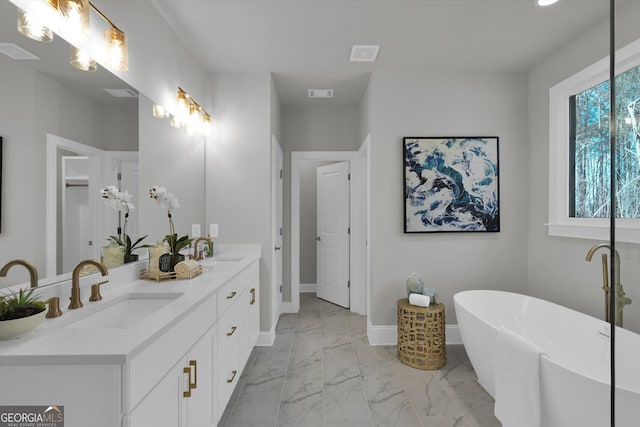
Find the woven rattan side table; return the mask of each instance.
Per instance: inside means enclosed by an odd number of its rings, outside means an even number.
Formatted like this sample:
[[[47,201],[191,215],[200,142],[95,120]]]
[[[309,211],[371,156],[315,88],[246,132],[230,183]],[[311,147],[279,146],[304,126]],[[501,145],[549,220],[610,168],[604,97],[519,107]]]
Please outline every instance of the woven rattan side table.
[[[398,300],[397,305],[398,318],[397,325],[397,352],[399,360],[411,367],[427,370],[437,370],[446,364],[445,330],[445,308],[443,304],[437,304],[427,307],[414,306],[409,304],[408,299]]]

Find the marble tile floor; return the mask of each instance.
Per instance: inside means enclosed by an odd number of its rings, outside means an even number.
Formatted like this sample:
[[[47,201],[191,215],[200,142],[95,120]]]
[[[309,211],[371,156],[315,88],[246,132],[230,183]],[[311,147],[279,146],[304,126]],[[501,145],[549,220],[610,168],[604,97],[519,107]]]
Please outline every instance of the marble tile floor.
[[[312,294],[301,294],[299,314],[282,314],[276,328],[276,339],[273,347],[255,347],[218,427],[389,427],[501,427],[500,422],[493,416],[494,400],[476,383],[476,377],[462,345],[447,346],[447,363],[440,371],[424,371],[404,365],[397,359],[395,346],[369,346],[366,335],[366,317],[353,314],[347,310],[317,298]]]

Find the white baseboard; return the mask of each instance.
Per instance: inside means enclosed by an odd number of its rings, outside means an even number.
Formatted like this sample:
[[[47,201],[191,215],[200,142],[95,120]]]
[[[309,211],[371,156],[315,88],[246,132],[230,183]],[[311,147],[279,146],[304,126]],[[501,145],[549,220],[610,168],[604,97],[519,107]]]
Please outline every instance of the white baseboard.
[[[314,283],[308,283],[306,284],[300,284],[300,293],[315,293],[316,291],[316,284]]]
[[[284,300],[281,304],[281,312],[284,313],[297,313],[297,310],[294,310],[293,302],[284,302]]]
[[[370,345],[397,345],[397,325],[374,325],[368,322],[367,327],[367,334]],[[456,323],[451,325],[445,325],[446,344],[462,344],[462,341],[458,325]]]
[[[256,342],[255,346],[260,347],[266,347],[273,346],[275,339],[275,324],[270,331],[260,331],[258,338]]]

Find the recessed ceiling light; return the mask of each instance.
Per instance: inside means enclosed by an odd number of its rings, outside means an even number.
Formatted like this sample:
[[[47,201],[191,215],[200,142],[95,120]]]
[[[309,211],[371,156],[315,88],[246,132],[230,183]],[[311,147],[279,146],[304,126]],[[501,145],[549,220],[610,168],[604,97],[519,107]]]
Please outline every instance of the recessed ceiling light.
[[[380,47],[379,45],[353,45],[351,50],[350,61],[359,62],[373,62],[376,60]]]
[[[0,52],[8,56],[13,59],[20,60],[36,60],[40,59],[39,57],[26,50],[19,46],[13,43],[0,43]]]
[[[108,93],[114,97],[123,97],[134,98],[138,97],[138,94],[134,91],[130,89],[105,89],[107,88],[103,89]]]
[[[334,93],[334,89],[308,89],[308,97],[311,98],[333,98]]]

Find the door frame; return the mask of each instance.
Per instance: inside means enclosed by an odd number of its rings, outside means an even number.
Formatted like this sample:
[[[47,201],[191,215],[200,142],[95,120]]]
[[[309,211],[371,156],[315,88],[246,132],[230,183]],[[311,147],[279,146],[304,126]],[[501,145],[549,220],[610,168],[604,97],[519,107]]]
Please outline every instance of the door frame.
[[[280,278],[282,283],[278,283],[278,275],[275,267],[276,257],[274,247],[280,242],[284,242],[284,237],[279,235],[277,220],[277,206],[278,202],[282,203],[281,210],[284,217],[284,177],[283,175],[284,167],[284,153],[280,145],[276,136],[272,135],[271,140],[271,232],[271,243],[272,259],[273,265],[271,271],[272,295],[272,315],[271,324],[272,330],[274,330],[282,310],[282,294],[279,286],[284,286],[284,248],[281,248],[282,264],[280,265],[281,271]],[[277,201],[276,186],[280,186],[282,200]],[[280,159],[277,158],[276,154],[280,154]],[[284,228],[284,218],[283,219],[282,227]]]
[[[366,314],[367,307],[366,294],[367,280],[359,272],[368,270],[362,266],[362,261],[366,262],[366,245],[361,244],[361,240],[354,237],[366,235],[365,225],[360,218],[355,217],[355,213],[366,210],[366,198],[353,183],[366,181],[366,176],[359,176],[363,171],[363,167],[354,167],[354,165],[362,160],[362,155],[357,151],[292,151],[291,156],[291,239],[290,243],[291,253],[290,261],[291,281],[291,301],[287,308],[286,312],[298,312],[300,307],[300,166],[303,161],[346,161],[350,162],[351,178],[351,188],[356,191],[350,191],[350,217],[351,229],[350,262],[351,286],[350,291],[351,311],[361,314]],[[355,209],[356,206],[361,206],[361,209]]]

